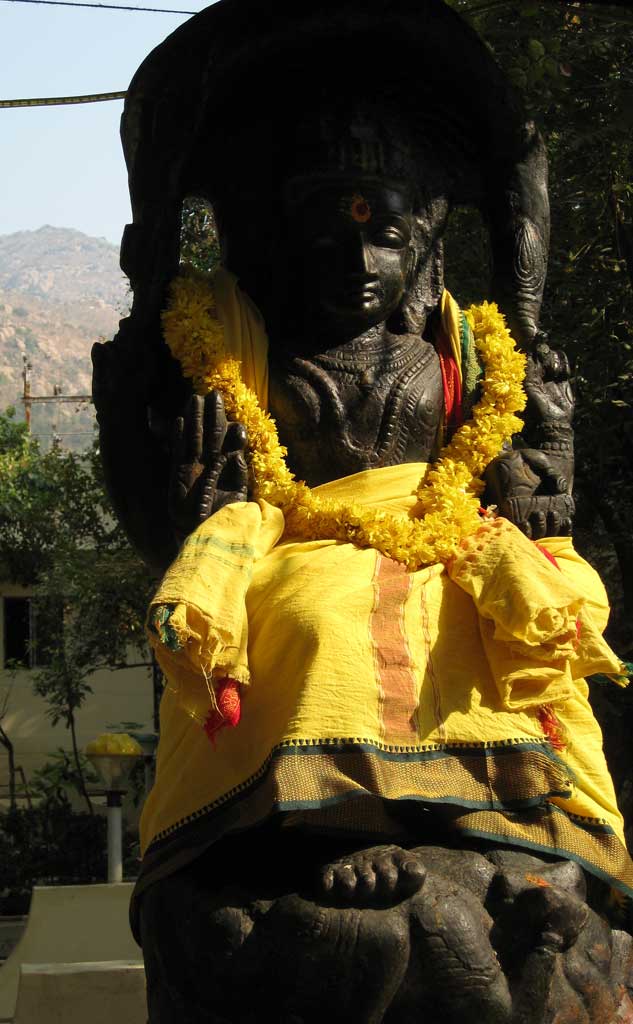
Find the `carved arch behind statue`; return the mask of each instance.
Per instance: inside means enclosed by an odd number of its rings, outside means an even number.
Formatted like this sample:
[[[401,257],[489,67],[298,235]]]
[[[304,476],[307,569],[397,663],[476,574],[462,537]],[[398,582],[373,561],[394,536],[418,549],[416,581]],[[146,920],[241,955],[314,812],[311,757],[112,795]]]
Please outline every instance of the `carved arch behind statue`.
[[[135,292],[132,320],[140,333],[161,345],[157,326],[167,284],[178,268],[181,206],[185,195],[198,194],[217,202],[233,184],[236,146],[243,159],[242,195],[255,194],[258,214],[264,209],[275,167],[288,158],[301,122],[305,91],[314,93],[316,70],[358,84],[360,75],[369,94],[396,93],[403,110],[429,145],[443,146],[445,167],[450,164],[449,202],[477,206],[483,213],[490,230],[494,269],[492,296],[500,301],[521,341],[528,345],[537,327],[546,269],[549,227],[544,147],[536,129],[525,118],[504,77],[482,40],[440,0],[318,0],[304,5],[284,1],[264,10],[258,0],[221,0],[180,27],[147,57],[130,84],[121,126],[134,218],[124,233],[121,261]],[[274,147],[259,135],[257,113],[268,100],[278,132]],[[228,255],[238,273],[245,259],[243,251]],[[252,255],[254,244],[245,232],[244,250]],[[253,234],[256,241],[266,236],[266,226]],[[222,157],[233,146],[231,160]]]

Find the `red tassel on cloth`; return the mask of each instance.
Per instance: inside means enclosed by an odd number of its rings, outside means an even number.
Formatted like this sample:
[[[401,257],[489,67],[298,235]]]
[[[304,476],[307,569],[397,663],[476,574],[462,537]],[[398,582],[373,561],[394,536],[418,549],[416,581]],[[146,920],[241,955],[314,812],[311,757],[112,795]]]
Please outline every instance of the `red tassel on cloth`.
[[[564,750],[565,746],[565,741],[563,729],[553,709],[550,705],[542,705],[537,712],[537,716],[542,729],[552,747],[559,751]]]
[[[225,727],[233,728],[238,725],[241,717],[241,707],[240,684],[235,680],[227,676],[219,682],[215,691],[217,707],[209,710],[204,725],[204,731],[213,745],[219,730]]]

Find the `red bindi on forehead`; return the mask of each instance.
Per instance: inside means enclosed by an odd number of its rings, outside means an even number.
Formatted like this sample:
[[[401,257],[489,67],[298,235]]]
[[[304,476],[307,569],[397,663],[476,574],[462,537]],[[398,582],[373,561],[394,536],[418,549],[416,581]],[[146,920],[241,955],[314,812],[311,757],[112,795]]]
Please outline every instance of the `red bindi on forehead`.
[[[343,197],[341,201],[341,206],[346,213],[357,223],[366,223],[372,218],[372,210],[369,202],[362,194],[356,193],[354,195]]]

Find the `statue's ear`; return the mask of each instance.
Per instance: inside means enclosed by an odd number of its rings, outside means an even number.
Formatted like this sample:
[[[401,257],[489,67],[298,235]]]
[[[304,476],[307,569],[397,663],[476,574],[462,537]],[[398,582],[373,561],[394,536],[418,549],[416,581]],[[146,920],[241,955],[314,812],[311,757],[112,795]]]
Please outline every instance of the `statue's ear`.
[[[439,303],[444,289],[444,257],[442,240],[439,236],[433,243],[430,250],[421,255],[413,245],[411,249],[411,261],[408,276],[408,287],[399,306],[390,317],[387,327],[393,333],[422,334],[428,317]]]

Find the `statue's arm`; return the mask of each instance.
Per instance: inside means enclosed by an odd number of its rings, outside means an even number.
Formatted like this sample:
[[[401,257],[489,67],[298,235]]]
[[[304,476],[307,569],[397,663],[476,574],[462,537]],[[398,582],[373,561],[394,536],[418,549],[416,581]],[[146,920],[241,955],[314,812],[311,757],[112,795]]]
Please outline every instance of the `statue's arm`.
[[[487,473],[488,500],[532,538],[571,533],[574,510],[572,494],[574,463],[572,419],[574,406],[568,363],[564,353],[550,349],[547,337],[539,329],[539,318],[546,276],[550,229],[549,203],[547,189],[547,157],[544,143],[534,124],[528,123],[524,130],[521,159],[513,158],[505,167],[502,160],[491,175],[485,212],[489,224],[493,257],[492,297],[506,315],[512,335],[527,355],[526,391],[528,400],[523,434],[514,440],[513,448],[493,462]]]
[[[174,558],[180,544],[199,524],[228,503],[247,500],[248,476],[245,458],[246,432],[241,424],[227,422],[222,399],[217,391],[203,398],[194,394],[188,399],[181,416],[175,419],[170,436],[153,427],[145,378],[138,363],[116,339],[93,347],[93,394],[99,426],[101,455],[106,484],[115,512],[133,545],[153,570],[161,574]]]
[[[115,340],[93,346],[93,396],[99,428],[99,442],[106,487],[116,515],[134,547],[154,573],[162,573],[175,556],[177,546],[167,514],[167,500],[169,477],[169,454],[164,442],[150,427],[147,381],[137,352],[118,335]]]

